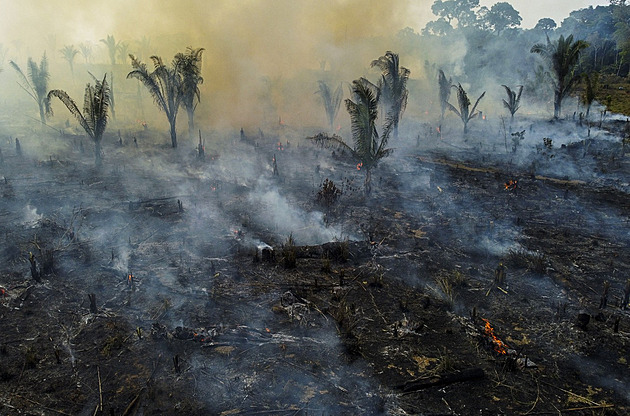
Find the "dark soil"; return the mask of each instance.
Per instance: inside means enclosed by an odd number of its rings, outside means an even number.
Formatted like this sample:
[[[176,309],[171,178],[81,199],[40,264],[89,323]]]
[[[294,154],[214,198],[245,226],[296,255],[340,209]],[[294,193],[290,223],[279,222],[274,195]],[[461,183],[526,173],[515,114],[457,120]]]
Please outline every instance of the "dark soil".
[[[50,156],[34,156],[36,144],[24,143],[24,157],[14,154],[11,142],[2,144],[0,231],[3,239],[0,270],[0,414],[136,415],[143,414],[334,414],[513,415],[517,414],[628,415],[630,317],[624,296],[630,276],[628,156],[620,156],[619,142],[586,142],[551,149],[499,154],[503,141],[480,148],[468,143],[403,147],[373,172],[374,193],[367,198],[362,191],[363,176],[352,161],[300,141],[276,148],[277,136],[255,143],[232,141],[202,161],[190,153],[141,145],[108,148],[104,166],[98,171],[70,138],[56,138]],[[337,199],[316,198],[324,179],[331,179],[341,191]],[[570,176],[550,174],[559,163],[569,163],[580,168]],[[32,278],[29,252],[35,257],[42,281]],[[274,176],[270,166],[275,152],[280,176]],[[95,295],[96,314],[91,309],[89,294]],[[233,164],[244,153],[250,162]],[[505,189],[509,180],[517,180],[517,187]],[[322,240],[328,231],[338,237]],[[331,166],[317,164],[324,157]]]

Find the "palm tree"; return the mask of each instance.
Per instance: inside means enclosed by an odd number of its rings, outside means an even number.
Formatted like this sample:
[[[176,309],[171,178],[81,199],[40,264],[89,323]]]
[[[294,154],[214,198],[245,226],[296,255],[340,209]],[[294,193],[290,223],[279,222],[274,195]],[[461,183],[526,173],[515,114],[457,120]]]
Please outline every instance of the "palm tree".
[[[507,108],[511,115],[511,119],[513,120],[515,114],[520,107],[520,103],[521,95],[523,90],[523,86],[518,86],[518,90],[511,90],[507,85],[502,85],[506,92],[508,100],[502,100],[505,108]]]
[[[101,143],[108,119],[109,97],[109,89],[105,75],[102,81],[96,80],[93,87],[88,83],[85,90],[83,112],[81,112],[72,98],[64,90],[51,90],[48,94],[47,98],[58,97],[76,119],[93,141],[95,146],[94,151],[96,167],[102,165]]]
[[[193,138],[195,130],[194,119],[194,113],[197,105],[200,101],[200,93],[199,86],[204,81],[201,75],[202,54],[205,48],[195,48],[187,47],[186,52],[175,54],[174,63],[177,71],[181,74],[182,84],[182,105],[185,109],[187,113],[188,121],[189,138]]]
[[[145,86],[153,98],[157,106],[166,114],[170,127],[171,144],[173,148],[177,148],[176,125],[176,117],[183,98],[182,89],[183,80],[175,64],[171,69],[165,65],[160,57],[156,56],[151,57],[154,67],[153,72],[149,72],[146,65],[137,59],[134,55],[130,54],[131,62],[134,70],[128,73],[127,78],[135,78],[141,81]]]
[[[85,43],[80,43],[79,46],[80,52],[83,57],[85,61],[85,64],[87,64],[91,61],[92,55],[92,44],[87,42]]]
[[[588,43],[582,40],[573,41],[573,35],[569,35],[566,39],[562,34],[556,42],[550,42],[549,36],[546,44],[539,43],[534,45],[531,49],[531,53],[538,53],[546,60],[550,68],[552,77],[550,77],[554,91],[554,118],[559,118],[561,114],[562,101],[571,91],[575,83],[580,78],[574,74],[574,69],[579,60],[580,51],[588,47]]]
[[[597,72],[590,74],[583,74],[583,78],[585,85],[585,89],[582,98],[583,103],[586,105],[586,113],[585,117],[588,123],[588,119],[593,101],[595,100],[596,91],[599,77]]]
[[[129,48],[129,44],[126,42],[122,42],[122,40],[119,44],[117,52],[118,52],[118,61],[122,62],[124,64],[128,55]]]
[[[456,85],[458,86],[453,85],[452,88],[457,88],[457,94],[459,110],[449,103],[447,103],[448,108],[452,111],[456,113],[462,120],[464,125],[464,134],[468,133],[467,132],[467,128],[468,122],[474,118],[479,114],[476,110],[477,106],[482,98],[485,96],[485,92],[482,93],[477,100],[474,106],[470,109],[471,102],[468,97],[466,92],[460,84]]]
[[[351,128],[354,144],[354,148],[344,142],[340,136],[336,135],[329,136],[321,133],[309,138],[325,146],[334,146],[348,151],[358,163],[357,169],[365,171],[365,191],[368,196],[371,192],[371,172],[381,159],[391,154],[394,150],[386,148],[394,121],[393,117],[387,117],[380,137],[376,128],[376,121],[378,114],[378,104],[380,96],[380,91],[376,86],[364,78],[353,81],[351,89],[354,101],[350,99],[345,100],[346,108],[351,118]]]
[[[18,85],[23,89],[38,103],[41,124],[45,124],[46,116],[50,111],[50,102],[47,96],[48,88],[48,83],[50,76],[48,68],[48,63],[45,52],[38,66],[30,56],[27,61],[27,72],[28,78],[14,61],[10,61],[10,65],[17,71],[21,79],[22,83],[18,82]]]
[[[101,41],[108,48],[108,52],[110,60],[112,66],[115,66],[116,62],[116,55],[120,48],[121,42],[116,42],[114,35],[107,35],[107,39],[100,39],[100,43]]]
[[[316,92],[316,94],[320,94],[326,113],[328,119],[330,131],[332,132],[334,128],[334,121],[338,113],[342,99],[343,93],[341,84],[332,92],[324,80],[319,80],[318,83],[319,87],[319,91]]]
[[[64,48],[60,50],[60,51],[63,57],[63,59],[67,61],[70,67],[71,73],[73,76],[73,63],[75,56],[80,52],[73,46],[75,45],[68,45],[64,46]]]
[[[445,112],[448,106],[448,103],[450,98],[452,82],[452,78],[447,79],[442,69],[440,69],[438,74],[439,94],[441,112],[439,129],[441,135],[442,128],[442,124],[444,120]]]
[[[394,139],[398,139],[398,127],[399,121],[406,108],[408,97],[407,83],[410,74],[410,70],[404,67],[399,67],[399,55],[388,50],[385,55],[380,57],[376,60],[372,61],[371,66],[375,66],[382,70],[382,75],[378,85],[381,90],[385,101],[385,104],[388,106],[387,115],[392,118]]]

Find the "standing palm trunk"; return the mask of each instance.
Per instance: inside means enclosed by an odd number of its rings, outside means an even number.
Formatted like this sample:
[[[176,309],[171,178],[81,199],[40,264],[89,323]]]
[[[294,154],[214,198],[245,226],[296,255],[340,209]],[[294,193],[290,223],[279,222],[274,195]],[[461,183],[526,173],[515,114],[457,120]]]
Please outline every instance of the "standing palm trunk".
[[[531,53],[538,53],[544,58],[550,68],[552,77],[550,77],[554,91],[554,118],[559,118],[561,114],[562,101],[571,91],[575,83],[580,78],[574,74],[574,69],[578,62],[581,50],[589,46],[587,42],[580,40],[573,42],[573,35],[569,35],[566,40],[562,34],[557,41],[552,43],[547,36],[547,44],[535,44],[531,49]]]
[[[468,97],[466,92],[460,84],[456,85],[458,86],[453,85],[452,88],[456,88],[458,95],[457,94],[459,110],[449,103],[447,103],[449,109],[458,115],[461,119],[464,125],[464,136],[467,132],[467,126],[470,120],[474,118],[479,114],[476,110],[477,106],[482,98],[485,96],[485,92],[481,94],[472,108],[470,109],[471,102]]]
[[[182,106],[186,109],[188,120],[188,124],[189,138],[192,139],[195,131],[194,114],[197,105],[200,101],[200,93],[199,86],[204,81],[201,75],[202,54],[205,48],[199,48],[195,49],[188,47],[185,53],[179,53],[175,55],[174,65],[177,71],[181,74],[182,80]]]
[[[94,153],[96,166],[101,166],[102,162],[101,141],[106,128],[108,119],[109,97],[109,87],[107,83],[105,74],[102,81],[96,80],[93,88],[88,82],[85,91],[83,112],[81,112],[72,98],[64,90],[51,90],[48,94],[48,99],[55,97],[59,98],[72,114],[90,137],[94,143]]]
[[[376,128],[376,121],[378,113],[378,103],[380,95],[378,89],[363,77],[352,82],[352,92],[354,101],[350,99],[345,100],[346,107],[351,119],[351,128],[354,144],[352,148],[337,135],[331,136],[320,134],[311,138],[313,140],[327,146],[336,146],[348,151],[358,163],[356,168],[365,172],[365,195],[371,195],[371,172],[381,159],[391,154],[393,150],[386,148],[394,121],[392,117],[387,117],[380,137]]]
[[[157,106],[166,114],[170,127],[170,131],[171,143],[173,148],[177,148],[176,122],[177,114],[183,98],[182,91],[182,77],[175,64],[171,69],[165,65],[160,57],[154,55],[150,58],[153,62],[154,66],[153,72],[149,72],[145,64],[136,59],[135,55],[129,55],[132,63],[134,70],[127,74],[127,78],[135,78],[141,81],[145,86],[153,98]]]
[[[334,131],[334,121],[338,113],[342,99],[343,93],[341,83],[332,93],[325,81],[320,80],[318,81],[319,87],[319,91],[317,91],[321,96],[328,120],[330,132]]]
[[[394,139],[398,139],[398,127],[400,119],[406,108],[408,97],[407,81],[410,75],[410,70],[404,67],[399,67],[399,55],[388,50],[385,55],[380,57],[376,60],[372,61],[371,66],[375,66],[382,70],[382,75],[379,84],[385,103],[388,108],[386,112],[393,122],[393,129]]]
[[[10,61],[10,65],[16,70],[23,83],[18,82],[18,85],[30,95],[38,103],[41,124],[45,124],[46,120],[46,116],[50,111],[50,102],[47,95],[48,91],[48,83],[50,76],[48,68],[48,64],[45,52],[38,67],[38,65],[29,56],[27,63],[27,72],[28,78],[14,61]]]

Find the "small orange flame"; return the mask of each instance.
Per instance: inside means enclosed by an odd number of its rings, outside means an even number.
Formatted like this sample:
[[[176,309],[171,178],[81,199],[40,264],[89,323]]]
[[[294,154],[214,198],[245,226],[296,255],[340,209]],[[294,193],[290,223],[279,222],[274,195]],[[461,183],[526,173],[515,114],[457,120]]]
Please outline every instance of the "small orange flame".
[[[364,163],[360,162],[356,165],[357,169],[358,170],[360,171],[363,165],[363,164]]]
[[[486,115],[483,115],[482,118],[484,120],[486,120]]]
[[[507,355],[508,346],[502,341],[495,336],[493,328],[487,319],[482,319],[485,323],[484,334],[488,336],[492,341],[495,351],[503,355]]]
[[[268,328],[265,328],[266,332],[269,333],[272,331]]]
[[[517,188],[518,182],[515,180],[510,180],[506,182],[505,181],[504,187],[505,185],[505,190],[509,191],[514,190]]]

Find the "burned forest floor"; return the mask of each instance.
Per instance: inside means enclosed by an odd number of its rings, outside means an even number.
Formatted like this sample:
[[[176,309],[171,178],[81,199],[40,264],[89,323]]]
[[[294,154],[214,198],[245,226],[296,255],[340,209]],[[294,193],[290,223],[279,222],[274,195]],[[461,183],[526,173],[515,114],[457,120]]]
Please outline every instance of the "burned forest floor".
[[[345,155],[316,147],[300,133],[275,132],[251,139],[236,136],[198,156],[192,145],[174,150],[160,145],[106,137],[104,164],[97,169],[82,137],[47,137],[35,129],[17,153],[13,138],[2,138],[0,306],[0,415],[274,414],[565,415],[622,415],[630,413],[630,313],[627,308],[630,291],[630,157],[622,153],[622,128],[614,123],[584,139],[554,139],[578,127],[567,121],[530,126],[525,140],[510,142],[494,132],[478,132],[470,138],[451,139],[425,131],[399,147],[372,172],[373,193],[363,194],[364,173]]]

